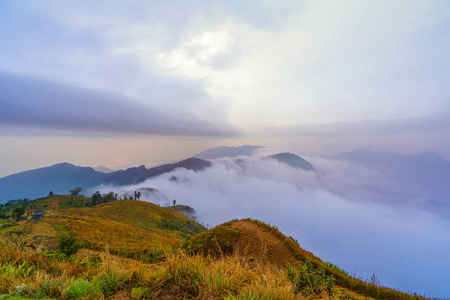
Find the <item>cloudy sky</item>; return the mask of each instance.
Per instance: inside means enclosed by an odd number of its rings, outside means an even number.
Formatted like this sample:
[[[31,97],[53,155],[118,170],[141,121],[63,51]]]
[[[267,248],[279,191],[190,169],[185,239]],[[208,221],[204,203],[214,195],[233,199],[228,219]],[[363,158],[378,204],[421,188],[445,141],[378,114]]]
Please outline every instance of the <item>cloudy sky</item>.
[[[241,1],[47,1],[3,0],[0,6],[0,176],[64,161],[86,166],[104,165],[113,168],[181,159],[213,146],[224,145],[258,144],[310,154],[332,154],[372,144],[401,153],[416,153],[432,150],[450,160],[450,34],[450,3],[446,1],[374,1]]]

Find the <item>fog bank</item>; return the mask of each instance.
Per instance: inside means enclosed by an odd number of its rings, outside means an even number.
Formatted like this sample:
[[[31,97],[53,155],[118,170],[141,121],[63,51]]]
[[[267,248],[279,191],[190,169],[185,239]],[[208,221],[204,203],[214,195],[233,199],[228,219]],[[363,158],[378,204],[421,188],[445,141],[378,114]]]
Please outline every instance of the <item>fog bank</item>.
[[[117,187],[105,186],[97,188],[104,194],[112,190],[119,194],[128,194],[140,188],[154,188],[159,191],[142,193],[144,200],[163,205],[170,205],[174,199],[179,204],[185,204],[195,208],[200,222],[214,226],[231,219],[251,217],[276,225],[283,233],[298,240],[302,247],[325,260],[336,264],[349,272],[368,279],[374,272],[383,285],[404,291],[410,291],[434,297],[450,297],[450,288],[447,283],[450,273],[450,252],[449,220],[404,203],[391,204],[385,199],[377,199],[379,193],[367,198],[367,185],[375,186],[385,191],[394,193],[398,187],[384,179],[380,173],[352,164],[316,158],[307,159],[316,167],[316,172],[297,169],[273,160],[262,159],[258,157],[241,157],[237,159],[224,158],[214,160],[212,167],[200,172],[179,169],[135,186]]]

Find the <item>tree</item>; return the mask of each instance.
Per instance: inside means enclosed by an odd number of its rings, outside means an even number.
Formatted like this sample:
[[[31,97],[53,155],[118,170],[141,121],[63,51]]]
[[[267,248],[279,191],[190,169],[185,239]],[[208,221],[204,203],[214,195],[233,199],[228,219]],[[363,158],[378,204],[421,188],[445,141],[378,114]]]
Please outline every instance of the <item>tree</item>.
[[[107,194],[103,196],[103,203],[111,202],[117,200],[117,194],[116,194],[112,191]]]
[[[77,187],[74,189],[69,191],[71,194],[71,196],[78,196],[78,195],[83,189],[81,187]]]
[[[92,196],[91,198],[92,202],[92,206],[95,206],[99,204],[103,203],[103,201],[102,196],[99,191],[96,191]]]
[[[48,197],[53,197],[54,195],[53,191],[50,191],[48,195]]]
[[[135,200],[139,200],[141,196],[141,192],[134,191],[134,198]]]
[[[129,195],[127,194],[123,194],[123,199],[126,200],[134,200],[133,194]]]
[[[23,206],[19,206],[15,208],[12,215],[13,215],[13,218],[19,217],[23,215],[25,212],[25,210]]]

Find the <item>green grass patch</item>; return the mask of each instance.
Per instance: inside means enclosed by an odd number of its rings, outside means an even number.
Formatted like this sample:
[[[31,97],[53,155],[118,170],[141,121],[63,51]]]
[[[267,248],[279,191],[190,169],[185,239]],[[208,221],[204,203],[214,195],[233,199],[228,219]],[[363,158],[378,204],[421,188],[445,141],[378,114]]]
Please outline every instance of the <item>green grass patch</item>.
[[[98,299],[103,296],[102,291],[101,284],[97,281],[89,281],[85,279],[81,278],[80,279],[70,280],[66,283],[66,287],[63,296],[64,298],[75,299]]]

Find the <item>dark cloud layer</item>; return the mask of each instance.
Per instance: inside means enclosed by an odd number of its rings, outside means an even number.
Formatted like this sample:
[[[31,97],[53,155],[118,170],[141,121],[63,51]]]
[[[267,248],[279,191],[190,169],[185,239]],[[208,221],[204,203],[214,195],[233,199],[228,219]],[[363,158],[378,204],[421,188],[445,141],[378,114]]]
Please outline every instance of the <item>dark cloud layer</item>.
[[[157,135],[183,135],[206,136],[229,136],[237,133],[232,127],[225,124],[214,124],[200,120],[187,111],[185,115],[175,115],[145,105],[123,96],[75,87],[64,86],[56,83],[41,80],[26,78],[0,72],[0,108],[1,114],[0,125],[36,127],[46,129],[67,130],[85,132],[146,134]]]

